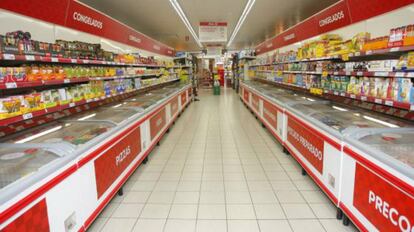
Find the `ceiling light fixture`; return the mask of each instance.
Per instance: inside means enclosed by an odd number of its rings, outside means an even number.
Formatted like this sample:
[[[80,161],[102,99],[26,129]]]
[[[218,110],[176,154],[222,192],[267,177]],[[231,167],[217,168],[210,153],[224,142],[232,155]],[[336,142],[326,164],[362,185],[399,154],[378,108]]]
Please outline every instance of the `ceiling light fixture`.
[[[199,40],[199,39],[193,28],[190,23],[182,9],[177,0],[170,0],[170,2],[173,7],[184,23],[187,28],[190,32],[196,42],[201,49],[203,46]]]
[[[32,135],[26,138],[19,140],[14,143],[18,144],[25,143],[33,140],[42,136],[49,134],[58,130],[62,129],[62,126],[56,126],[58,127],[54,127],[45,131],[41,132],[37,134]]]
[[[400,126],[390,123],[386,122],[382,120],[378,119],[368,116],[363,116],[363,118],[364,118],[371,121],[378,123],[391,128],[397,128]]]
[[[249,0],[246,5],[243,11],[243,12],[240,17],[232,34],[229,41],[228,40],[227,47],[229,47],[235,38],[237,34],[245,20],[250,11],[253,6],[255,2],[255,0]]]

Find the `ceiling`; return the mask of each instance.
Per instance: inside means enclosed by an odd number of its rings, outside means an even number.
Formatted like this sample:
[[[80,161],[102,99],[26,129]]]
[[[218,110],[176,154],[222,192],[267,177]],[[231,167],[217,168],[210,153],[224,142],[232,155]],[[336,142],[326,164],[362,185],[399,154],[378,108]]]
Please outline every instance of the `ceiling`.
[[[82,2],[128,25],[145,34],[178,50],[192,51],[200,49],[168,0],[79,0]],[[271,37],[290,27],[334,3],[339,0],[257,0],[246,19],[230,48],[231,49],[240,49],[253,47],[266,39]],[[248,0],[179,0],[180,5],[187,16],[195,31],[198,35],[198,26],[199,22],[204,21],[219,22],[223,21],[228,23],[228,37],[229,39]]]

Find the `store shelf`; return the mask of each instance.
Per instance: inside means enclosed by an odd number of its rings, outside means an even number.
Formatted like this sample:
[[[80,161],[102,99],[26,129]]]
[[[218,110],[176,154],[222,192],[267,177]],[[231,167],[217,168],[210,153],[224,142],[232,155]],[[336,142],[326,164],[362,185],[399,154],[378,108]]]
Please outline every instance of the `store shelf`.
[[[125,79],[151,77],[158,77],[163,75],[161,74],[145,74],[143,75],[129,75],[123,76],[105,77],[101,77],[81,78],[77,78],[58,80],[48,80],[36,81],[14,82],[0,83],[0,90],[5,89],[10,89],[27,88],[45,86],[58,85],[67,84],[80,83],[99,80],[104,80]]]
[[[372,56],[373,57],[381,55],[381,56],[392,55],[398,56],[400,52],[401,53],[404,52],[413,51],[414,50],[414,46],[403,46],[401,47],[396,47],[383,49],[373,50],[364,51],[346,54],[346,55],[338,55],[327,57],[311,58],[299,60],[285,61],[276,62],[272,63],[264,64],[254,64],[250,65],[251,67],[262,66],[268,66],[280,64],[294,63],[307,62],[317,61],[330,60],[343,60],[343,62],[347,62],[345,61],[344,61],[347,55],[351,59],[356,60],[358,60],[358,58],[368,58]]]
[[[377,71],[338,71],[332,72],[334,71],[329,71],[325,73],[329,75],[344,76],[348,76],[379,77],[393,77],[410,78],[414,78],[414,72],[399,72]],[[301,74],[323,75],[323,72],[313,71],[282,71],[282,73]],[[276,70],[254,70],[257,72],[274,73],[279,72]]]
[[[94,103],[110,99],[116,99],[114,98],[121,99],[126,98],[140,91],[146,90],[151,88],[156,87],[179,80],[179,77],[165,82],[152,85],[139,88],[132,91],[123,93],[121,94],[117,94],[109,96],[97,98],[85,100],[57,106],[32,112],[17,116],[5,119],[0,119],[0,127],[5,127],[18,122],[31,119],[48,114],[60,111],[91,103]]]
[[[403,119],[404,118],[412,120],[414,109],[414,105],[407,103],[400,102],[391,100],[382,99],[360,95],[349,94],[344,92],[331,90],[322,90],[322,94],[315,94],[311,92],[311,90],[305,87],[297,86],[292,84],[282,83],[274,81],[261,78],[253,78],[256,80],[262,81],[273,84],[273,85],[287,89],[288,89],[318,96],[331,99],[333,98],[336,99],[348,99],[364,103],[368,103],[372,104],[371,110],[377,111],[374,105],[378,105],[383,106],[389,108],[395,108],[411,112],[407,115],[403,115]],[[401,117],[401,115],[393,115],[396,116]]]
[[[1,54],[0,52],[0,61],[18,61],[31,62],[52,63],[75,64],[84,64],[97,65],[120,66],[143,67],[166,67],[154,64],[134,64],[115,62],[98,60],[78,59],[67,58],[55,57],[46,56],[32,55],[25,55],[5,54]]]

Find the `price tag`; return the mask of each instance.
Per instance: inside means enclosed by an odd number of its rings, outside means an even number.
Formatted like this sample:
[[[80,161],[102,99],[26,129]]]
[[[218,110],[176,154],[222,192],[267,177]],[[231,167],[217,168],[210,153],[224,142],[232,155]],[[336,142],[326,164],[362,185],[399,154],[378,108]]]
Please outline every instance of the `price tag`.
[[[343,92],[342,93],[341,91],[340,96],[345,97],[346,94]]]
[[[350,71],[346,71],[346,73],[344,73],[348,76],[352,74],[351,73]]]
[[[366,55],[371,55],[372,54],[372,50],[368,50],[367,52],[366,50]]]
[[[26,55],[25,58],[27,61],[34,61],[35,59],[36,58],[32,55]]]
[[[396,52],[400,50],[400,48],[398,47],[393,47],[395,48],[391,48],[390,51],[391,52]]]
[[[392,106],[393,106],[393,101],[389,100],[386,100],[385,103],[385,105]]]
[[[395,77],[404,77],[405,75],[405,73],[401,72],[397,72],[396,74],[395,72]]]
[[[337,72],[332,73],[335,75],[336,75],[340,74]]]
[[[31,113],[27,113],[22,115],[24,120],[30,119],[33,118],[33,114]]]
[[[367,101],[367,97],[365,96],[361,96],[361,100],[363,101]]]
[[[77,63],[77,59],[71,59],[71,63]]]
[[[360,52],[355,52],[354,55],[356,56],[360,56]]]
[[[93,99],[87,99],[86,102],[89,103],[93,101]]]
[[[384,77],[389,76],[389,73],[387,72],[375,72],[374,75],[380,77]]]
[[[358,76],[363,76],[363,72],[360,71],[355,74]]]
[[[69,107],[74,107],[75,106],[75,102],[74,104],[73,102],[69,104]]]
[[[410,105],[410,111],[414,111],[414,105]]]
[[[17,88],[17,83],[13,82],[7,82],[9,83],[5,83],[7,89],[10,89]]]
[[[94,101],[99,101],[99,98],[94,98]]]
[[[310,93],[313,94],[318,95],[322,95],[323,93],[323,89],[315,88],[310,88]]]
[[[414,72],[409,72],[405,75],[408,77],[413,78],[414,76]]]
[[[324,93],[329,93],[329,90],[324,90]]]
[[[334,94],[335,95],[339,95],[339,93],[335,91]]]
[[[323,71],[322,73],[322,77],[327,77],[328,76],[328,72],[327,71]]]
[[[349,96],[354,99],[356,98],[356,95],[352,94]]]
[[[81,61],[85,64],[88,64],[89,62],[89,60],[83,60]]]
[[[71,80],[69,79],[64,79],[64,83],[66,84],[67,83],[71,83]]]
[[[375,103],[380,104],[382,104],[382,99],[377,99],[376,97],[375,102]]]
[[[51,62],[58,62],[58,58],[52,57],[51,60]]]
[[[15,60],[15,55],[13,54],[3,54],[3,58],[6,60]]]

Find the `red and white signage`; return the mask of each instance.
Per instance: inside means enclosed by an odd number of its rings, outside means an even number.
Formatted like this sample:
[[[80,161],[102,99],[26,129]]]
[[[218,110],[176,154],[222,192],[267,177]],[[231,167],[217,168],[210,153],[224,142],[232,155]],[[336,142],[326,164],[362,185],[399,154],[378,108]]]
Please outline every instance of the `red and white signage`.
[[[347,26],[352,24],[399,8],[414,3],[414,0],[364,0],[363,2],[358,0],[342,0],[303,21],[293,27],[270,39],[256,46],[256,53],[259,55],[294,43],[300,41],[337,29]]]
[[[42,231],[46,232],[50,231],[49,224],[47,208],[46,200],[43,199],[37,203],[17,218],[12,222],[0,231],[4,232],[17,232],[21,231],[30,232],[37,232]]]
[[[414,196],[411,196],[399,189],[394,185],[383,179],[360,164],[356,163],[353,203],[354,207],[380,231],[398,231],[410,232],[414,231],[414,213],[413,209],[414,203]]]
[[[171,110],[171,115],[173,115],[173,116],[178,112],[179,108],[178,101],[178,97],[173,98],[170,102]]]
[[[199,38],[200,42],[227,42],[227,22],[200,22],[199,29]]]
[[[260,99],[256,94],[252,94],[252,98],[251,103],[253,108],[256,112],[260,112]]]
[[[146,36],[143,34],[117,21],[110,17],[75,0],[39,0],[35,1],[29,0],[21,0],[17,1],[11,0],[2,0],[0,3],[0,8],[48,22],[84,32],[112,40],[141,49],[167,56],[174,56],[174,50],[167,46]]]
[[[276,107],[272,104],[266,101],[263,101],[263,118],[269,123],[272,128],[276,130],[277,128],[277,117],[278,111]]]
[[[243,88],[243,98],[248,104],[249,102],[249,91],[245,88]]]
[[[154,115],[150,120],[150,131],[151,141],[155,139],[155,137],[159,134],[166,124],[166,113],[165,106],[164,108]]]
[[[324,140],[317,134],[313,132],[309,129],[291,117],[288,117],[287,128],[287,140],[293,147],[297,149],[300,154],[309,161],[316,170],[321,174],[323,174],[324,154]]]
[[[138,155],[141,151],[141,142],[140,127],[137,127],[125,137],[108,150],[98,158],[94,161],[95,169],[97,193],[98,200],[106,191],[124,171]]]
[[[187,93],[185,90],[182,94],[181,92],[180,98],[181,96],[181,105],[184,106],[186,104],[187,100]]]

